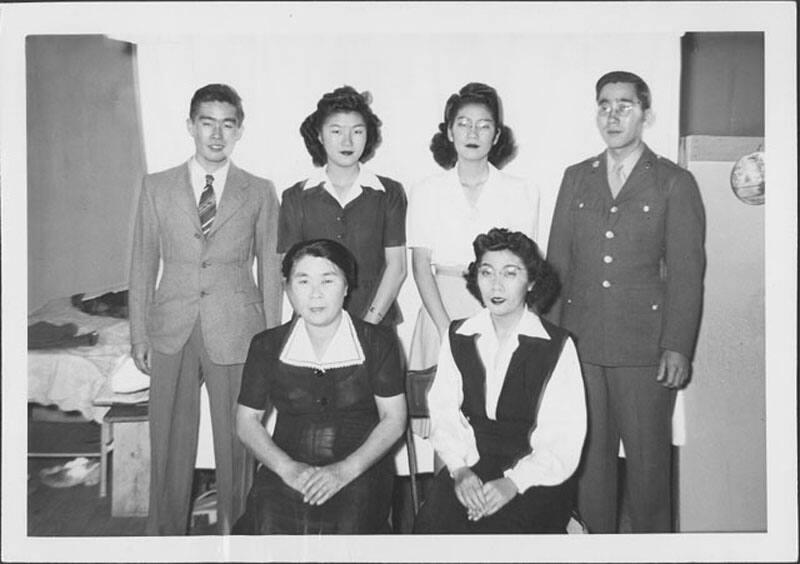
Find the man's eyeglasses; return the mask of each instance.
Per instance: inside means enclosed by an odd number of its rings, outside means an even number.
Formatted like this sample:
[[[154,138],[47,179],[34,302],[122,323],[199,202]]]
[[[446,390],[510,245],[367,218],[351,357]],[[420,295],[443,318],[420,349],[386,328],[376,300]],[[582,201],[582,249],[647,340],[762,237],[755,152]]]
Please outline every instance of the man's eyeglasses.
[[[616,103],[604,102],[599,103],[597,107],[597,115],[603,117],[608,117],[613,113],[618,116],[625,117],[631,114],[635,106],[640,105],[640,102],[621,101]]]

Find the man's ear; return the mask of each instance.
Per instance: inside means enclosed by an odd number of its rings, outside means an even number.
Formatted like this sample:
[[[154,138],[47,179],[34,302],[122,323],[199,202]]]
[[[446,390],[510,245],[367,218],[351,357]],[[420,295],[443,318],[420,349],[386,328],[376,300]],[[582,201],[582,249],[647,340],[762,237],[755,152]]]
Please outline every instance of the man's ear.
[[[238,141],[242,136],[244,129],[244,125],[242,124],[237,127],[237,131],[235,135],[235,140]]]
[[[193,122],[191,118],[187,118],[186,123],[187,132],[191,135],[189,136],[194,136],[194,133]]]
[[[649,107],[644,113],[644,124],[647,128],[651,126],[655,123],[656,117],[655,112]]]

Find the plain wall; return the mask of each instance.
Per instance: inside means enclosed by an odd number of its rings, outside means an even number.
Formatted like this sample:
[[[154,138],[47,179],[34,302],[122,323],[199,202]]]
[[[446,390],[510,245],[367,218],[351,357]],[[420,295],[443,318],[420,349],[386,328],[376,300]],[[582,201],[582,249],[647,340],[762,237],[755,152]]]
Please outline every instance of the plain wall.
[[[681,450],[679,468],[680,531],[765,531],[767,527],[765,327],[765,206],[742,203],[731,189],[730,174],[736,160],[764,145],[764,35],[760,33],[693,33],[683,38],[682,98],[681,102],[682,132],[705,135],[684,138],[689,170],[695,175],[707,213],[706,246],[707,262],[703,312],[691,382],[685,393],[687,430],[691,438]],[[788,375],[775,372],[776,382]]]
[[[719,33],[701,32],[686,34],[682,39],[682,58],[681,113],[680,130],[682,135],[753,136],[762,137],[764,133],[764,88],[765,84],[764,63],[764,32],[725,32]]]
[[[689,439],[680,450],[679,490],[680,530],[684,532],[715,531],[765,531],[767,527],[766,481],[766,458],[764,264],[764,207],[745,204],[734,195],[729,180],[733,162],[705,162],[691,161],[688,168],[694,174],[700,188],[707,216],[706,252],[707,256],[703,314],[693,369],[692,380],[685,393],[686,422]],[[777,370],[773,376],[776,386],[783,379],[797,376]]]
[[[51,299],[79,293],[94,293],[127,285],[128,239],[133,194],[145,168],[134,81],[133,45],[98,35],[78,36],[29,36],[26,40],[28,164],[28,309],[34,309]]]

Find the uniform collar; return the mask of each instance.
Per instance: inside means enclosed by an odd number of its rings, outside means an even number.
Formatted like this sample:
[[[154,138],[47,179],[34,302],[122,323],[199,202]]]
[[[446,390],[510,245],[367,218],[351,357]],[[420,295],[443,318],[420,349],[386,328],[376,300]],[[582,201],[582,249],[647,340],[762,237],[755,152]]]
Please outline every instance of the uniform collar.
[[[494,327],[491,319],[491,315],[488,309],[483,308],[476,314],[469,318],[460,326],[456,332],[458,334],[467,336],[477,334],[481,335],[494,333]],[[515,330],[517,338],[521,335],[529,337],[551,340],[541,321],[538,316],[528,309],[526,307]]]
[[[642,141],[636,149],[622,160],[622,166],[623,178],[627,178],[631,173],[637,163],[645,151],[646,145]],[[614,165],[617,161],[614,160],[608,150],[605,151],[607,170],[611,171]]]
[[[298,317],[284,346],[279,357],[281,362],[294,366],[324,370],[364,364],[365,356],[350,316],[347,311],[343,311],[339,326],[322,359],[317,360],[303,319]]]

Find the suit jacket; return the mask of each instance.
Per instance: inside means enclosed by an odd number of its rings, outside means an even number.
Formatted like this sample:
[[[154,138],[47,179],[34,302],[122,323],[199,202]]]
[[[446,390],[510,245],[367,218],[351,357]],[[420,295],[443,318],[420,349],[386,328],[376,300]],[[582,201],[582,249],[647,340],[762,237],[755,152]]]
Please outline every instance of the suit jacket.
[[[550,319],[573,333],[582,361],[606,366],[632,366],[658,364],[662,350],[678,351],[691,359],[699,323],[703,291],[705,214],[697,185],[691,173],[656,155],[647,146],[616,198],[612,198],[607,178],[605,153],[567,168],[559,191],[550,234],[547,257],[560,276],[563,291],[549,315]]]
[[[129,300],[132,344],[147,343],[163,354],[175,354],[185,345],[199,314],[206,348],[212,361],[219,364],[244,363],[251,337],[265,328],[279,325],[282,299],[281,274],[276,248],[279,205],[274,187],[270,181],[256,177],[231,164],[223,193],[218,203],[215,220],[206,238],[202,234],[196,201],[191,185],[188,164],[183,165],[144,177],[135,227],[130,277]],[[258,281],[253,280],[253,257],[258,259]],[[163,270],[156,288],[159,261],[163,261]]]

